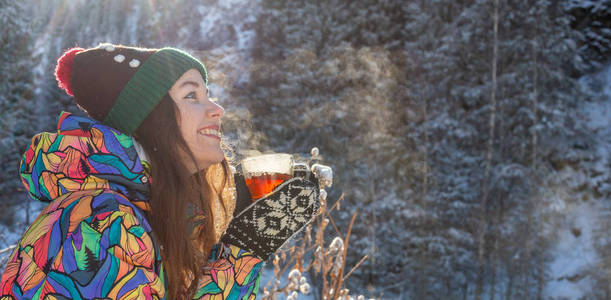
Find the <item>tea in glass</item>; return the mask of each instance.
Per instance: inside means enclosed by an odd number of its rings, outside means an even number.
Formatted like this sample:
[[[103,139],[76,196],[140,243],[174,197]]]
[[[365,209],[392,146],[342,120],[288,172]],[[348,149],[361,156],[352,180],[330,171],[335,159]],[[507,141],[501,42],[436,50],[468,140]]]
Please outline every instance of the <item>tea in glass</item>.
[[[245,158],[242,162],[242,170],[245,180],[246,185],[250,192],[253,200],[257,200],[271,193],[274,189],[285,181],[293,177],[293,157],[289,154],[268,154]]]

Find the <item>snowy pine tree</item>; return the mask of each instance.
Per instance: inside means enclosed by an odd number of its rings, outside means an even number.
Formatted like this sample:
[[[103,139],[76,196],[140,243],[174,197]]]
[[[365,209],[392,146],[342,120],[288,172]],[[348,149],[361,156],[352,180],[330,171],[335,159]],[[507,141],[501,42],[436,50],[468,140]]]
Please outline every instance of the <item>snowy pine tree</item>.
[[[24,3],[7,0],[1,0],[0,5],[0,28],[4,28],[0,34],[0,74],[4,74],[0,78],[0,110],[2,114],[0,121],[0,167],[3,171],[0,175],[0,189],[3,193],[0,197],[0,209],[4,212],[0,217],[0,224],[12,226],[14,222],[16,203],[25,210],[28,210],[26,196],[19,178],[19,165],[20,157],[36,128],[36,118],[33,112],[36,105],[33,101],[32,71],[37,62],[31,58],[32,46],[31,28],[27,15],[27,9]],[[0,249],[7,245],[0,244]]]

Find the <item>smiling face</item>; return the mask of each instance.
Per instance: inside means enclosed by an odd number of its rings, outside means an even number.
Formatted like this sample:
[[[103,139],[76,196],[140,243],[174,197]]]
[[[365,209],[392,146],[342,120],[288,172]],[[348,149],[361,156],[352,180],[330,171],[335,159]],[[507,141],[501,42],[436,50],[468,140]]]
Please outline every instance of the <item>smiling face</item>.
[[[220,127],[221,123],[221,118],[224,113],[224,109],[209,98],[209,91],[204,82],[202,75],[195,69],[190,69],[180,77],[168,92],[172,99],[175,103],[179,110],[178,123],[180,131],[190,150],[192,152],[200,170],[202,170],[213,164],[221,162],[224,158],[223,152],[220,145],[221,139]],[[187,154],[183,152],[182,160],[193,174],[198,171]]]

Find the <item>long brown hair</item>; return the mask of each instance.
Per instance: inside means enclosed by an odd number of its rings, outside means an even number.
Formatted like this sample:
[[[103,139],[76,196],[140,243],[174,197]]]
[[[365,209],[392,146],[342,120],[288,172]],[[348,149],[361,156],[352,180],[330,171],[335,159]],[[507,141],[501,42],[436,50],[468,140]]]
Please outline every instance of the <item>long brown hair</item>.
[[[216,242],[214,222],[211,205],[212,197],[223,197],[222,190],[229,184],[231,172],[226,158],[221,162],[224,177],[220,187],[213,186],[207,173],[210,168],[191,175],[186,165],[180,158],[179,151],[187,153],[196,167],[197,163],[178,127],[180,117],[178,108],[170,96],[166,94],[162,100],[141,124],[134,135],[149,156],[151,169],[151,192],[150,201],[151,211],[149,218],[154,236],[162,246],[162,257],[168,281],[169,299],[191,298],[197,287],[197,279],[214,243]],[[192,238],[186,214],[189,203],[204,212],[204,226],[195,242]],[[227,215],[226,201],[220,201],[225,215]],[[193,242],[198,243],[201,247],[195,247]]]

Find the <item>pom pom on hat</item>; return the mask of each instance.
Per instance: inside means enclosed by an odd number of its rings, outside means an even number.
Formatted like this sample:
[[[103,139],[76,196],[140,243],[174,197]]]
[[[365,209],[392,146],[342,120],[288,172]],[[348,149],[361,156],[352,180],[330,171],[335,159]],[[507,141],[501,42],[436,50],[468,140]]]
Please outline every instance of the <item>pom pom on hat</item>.
[[[73,92],[70,83],[72,73],[73,69],[74,59],[76,55],[80,52],[86,50],[82,48],[76,47],[68,50],[58,59],[57,64],[55,71],[55,75],[58,85],[61,89],[65,90],[68,95],[73,96]]]

